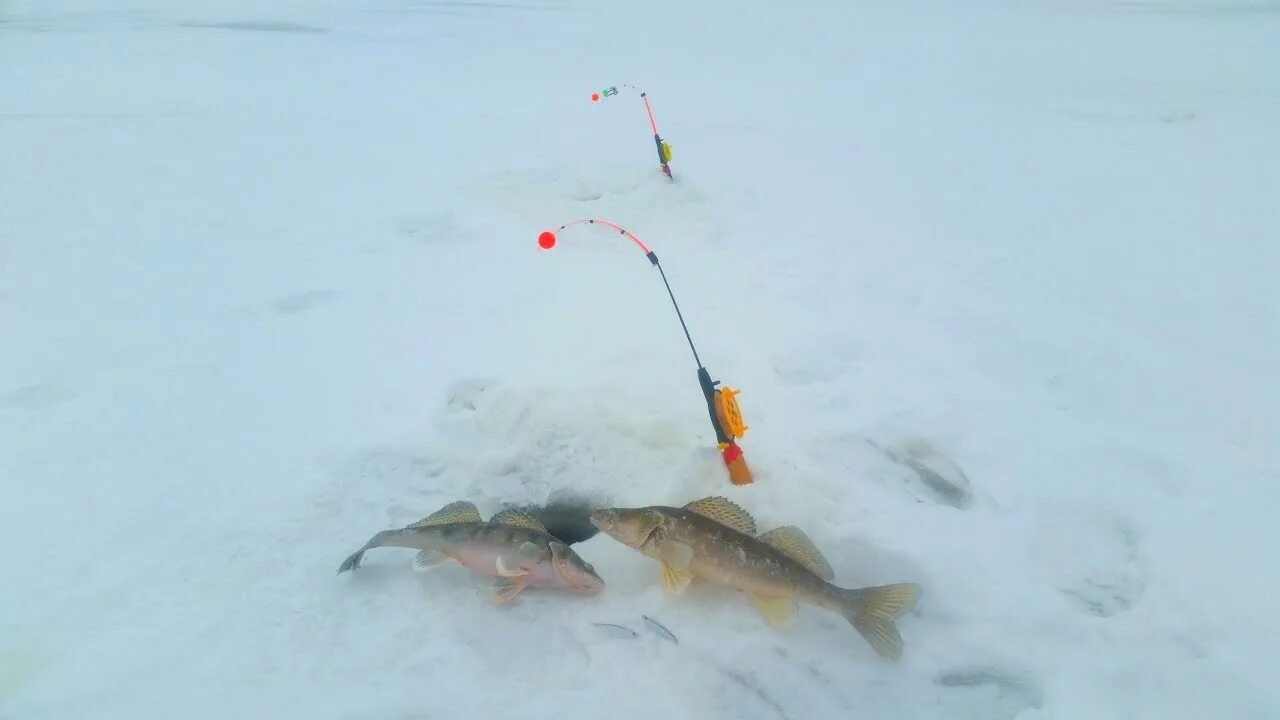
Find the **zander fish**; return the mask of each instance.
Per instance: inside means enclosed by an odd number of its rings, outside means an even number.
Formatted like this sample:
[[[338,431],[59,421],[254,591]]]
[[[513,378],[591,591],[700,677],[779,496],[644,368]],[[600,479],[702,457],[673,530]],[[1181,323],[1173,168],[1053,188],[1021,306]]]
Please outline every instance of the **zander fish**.
[[[833,585],[834,571],[802,530],[788,525],[756,536],[756,522],[745,510],[723,497],[711,497],[692,502],[682,508],[659,506],[602,509],[591,513],[591,521],[606,534],[661,563],[664,587],[672,594],[682,594],[694,576],[746,592],[764,617],[775,627],[785,627],[794,620],[798,601],[831,610],[845,617],[883,659],[899,660],[904,643],[893,621],[917,602],[919,586],[909,583],[849,589]]]
[[[379,547],[400,547],[420,550],[414,560],[414,568],[426,571],[454,561],[476,572],[497,578],[492,598],[495,603],[504,603],[511,600],[527,587],[558,588],[589,595],[599,594],[604,588],[604,583],[592,567],[565,543],[548,533],[538,521],[523,511],[507,510],[497,513],[488,522],[482,521],[474,503],[457,500],[429,516],[404,528],[379,532],[341,564],[338,573],[358,568],[366,551]]]

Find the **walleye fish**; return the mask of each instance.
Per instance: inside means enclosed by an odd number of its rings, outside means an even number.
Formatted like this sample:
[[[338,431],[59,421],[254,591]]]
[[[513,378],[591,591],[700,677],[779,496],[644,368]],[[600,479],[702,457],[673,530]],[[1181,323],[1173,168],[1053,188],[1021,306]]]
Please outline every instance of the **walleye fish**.
[[[803,531],[793,526],[780,527],[757,536],[755,521],[746,511],[724,497],[711,497],[691,502],[682,508],[659,506],[602,509],[593,512],[590,519],[602,532],[660,562],[664,587],[671,594],[682,594],[694,577],[747,592],[761,614],[773,627],[785,627],[795,619],[798,601],[831,610],[845,617],[883,659],[899,660],[904,646],[894,621],[918,600],[919,585],[909,583],[849,589],[833,585],[834,571]]]
[[[560,588],[587,595],[599,594],[604,588],[604,583],[591,566],[566,544],[548,533],[538,521],[523,511],[509,509],[498,513],[485,523],[473,503],[466,501],[456,501],[408,527],[378,532],[359,550],[347,558],[338,569],[338,574],[357,568],[367,550],[379,547],[400,547],[420,550],[413,561],[415,569],[428,571],[454,561],[476,572],[496,578],[492,600],[498,604],[510,601],[527,587]]]

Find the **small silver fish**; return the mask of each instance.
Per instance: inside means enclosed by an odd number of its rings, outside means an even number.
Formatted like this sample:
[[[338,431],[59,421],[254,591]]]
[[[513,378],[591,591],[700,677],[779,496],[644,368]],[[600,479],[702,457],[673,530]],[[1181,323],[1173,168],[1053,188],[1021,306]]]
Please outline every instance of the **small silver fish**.
[[[633,638],[638,637],[638,633],[631,629],[621,625],[609,623],[592,623],[597,627],[606,628],[618,634]]]
[[[492,599],[494,603],[506,603],[527,587],[558,588],[592,596],[603,591],[605,584],[592,567],[566,544],[548,533],[536,519],[519,510],[506,510],[495,515],[487,522],[483,522],[474,504],[466,501],[456,501],[423,519],[404,528],[379,532],[340,565],[338,573],[358,568],[365,552],[376,547],[400,547],[420,550],[414,561],[414,568],[427,571],[450,562],[456,562],[476,572],[497,578]]]
[[[665,639],[673,643],[678,644],[678,639],[662,624],[646,615],[642,615],[645,624],[654,632]]]

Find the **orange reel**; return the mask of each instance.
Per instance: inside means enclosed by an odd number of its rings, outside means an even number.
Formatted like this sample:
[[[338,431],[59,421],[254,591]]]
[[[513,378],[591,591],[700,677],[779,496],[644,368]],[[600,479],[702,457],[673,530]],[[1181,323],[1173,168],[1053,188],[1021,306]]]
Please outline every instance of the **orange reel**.
[[[721,427],[730,438],[741,438],[749,426],[745,425],[736,397],[741,391],[726,387],[721,389],[717,389],[714,394],[714,401],[717,417]]]

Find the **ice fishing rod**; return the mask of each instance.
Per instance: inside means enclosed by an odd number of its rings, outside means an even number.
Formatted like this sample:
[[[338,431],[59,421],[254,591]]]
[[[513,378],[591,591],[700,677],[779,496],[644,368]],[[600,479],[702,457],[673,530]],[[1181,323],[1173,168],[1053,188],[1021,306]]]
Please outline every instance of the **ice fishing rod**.
[[[720,381],[712,379],[710,374],[701,361],[678,303],[656,253],[634,234],[612,222],[596,219],[584,219],[573,221],[560,226],[557,231],[580,225],[592,225],[604,227],[626,237],[640,249],[653,266],[658,269],[698,367],[697,376],[721,453],[732,483],[736,485],[745,485],[753,482],[741,449],[734,440],[743,436],[748,427],[743,422],[741,413],[736,397],[741,391],[727,387],[719,388]],[[557,243],[557,234],[553,231],[543,231],[538,238],[539,247],[550,251]]]
[[[674,180],[669,164],[672,158],[672,152],[670,144],[662,139],[658,130],[654,116],[648,100],[647,93],[632,85],[622,83],[623,87],[631,88],[638,91],[643,102],[650,122],[661,168],[664,173],[670,181]],[[618,86],[611,86],[601,91],[593,92],[591,96],[592,101],[599,103],[601,99],[618,95]]]

